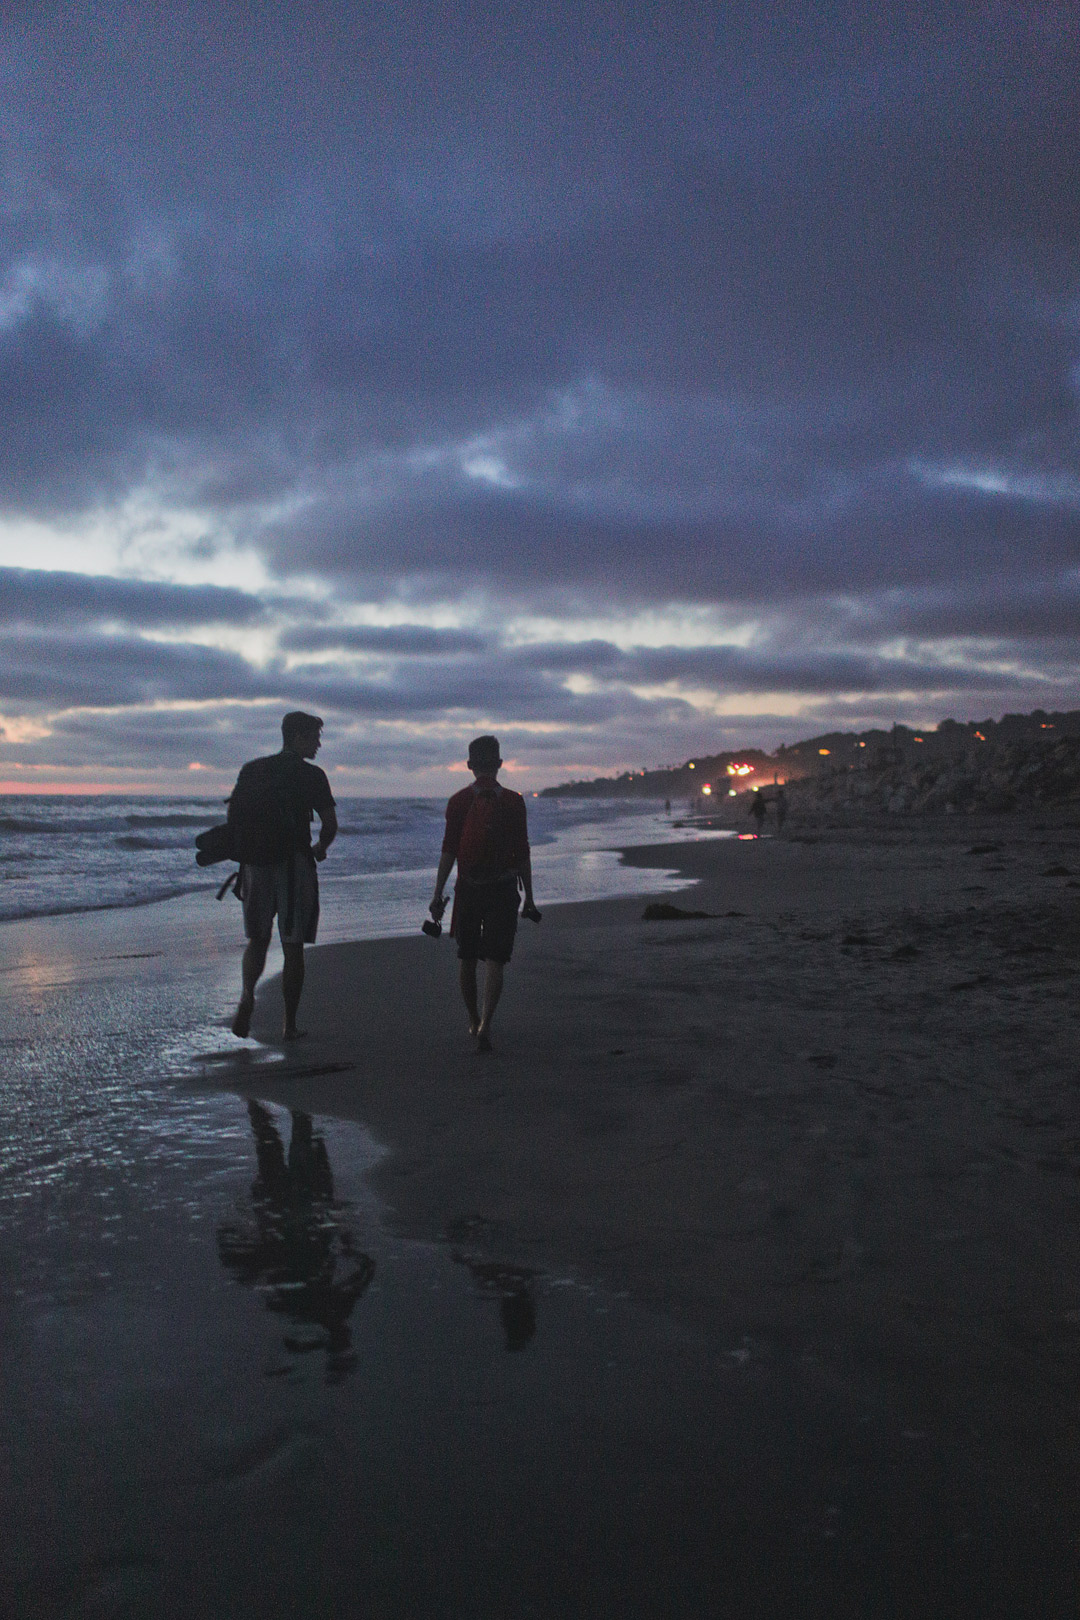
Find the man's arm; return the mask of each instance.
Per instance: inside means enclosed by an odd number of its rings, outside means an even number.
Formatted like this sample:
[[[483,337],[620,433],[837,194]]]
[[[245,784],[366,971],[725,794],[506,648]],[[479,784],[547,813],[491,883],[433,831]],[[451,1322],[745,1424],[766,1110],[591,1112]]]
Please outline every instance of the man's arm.
[[[515,864],[523,891],[523,915],[535,921],[539,921],[539,914],[536,910],[533,893],[533,884],[530,848],[528,840],[526,808],[523,797],[516,807],[518,811],[518,822],[515,832],[515,840],[518,846],[518,852]]]
[[[445,901],[443,890],[454,864],[456,856],[452,851],[442,850],[437,872],[433,897],[429,909],[433,915],[445,908]]]
[[[329,805],[324,809],[319,811],[320,821],[320,828],[319,837],[313,848],[314,858],[318,861],[324,860],[329,846],[334,840],[338,831],[338,824],[334,805]]]
[[[519,862],[518,871],[523,887],[525,908],[530,908],[534,907],[533,890],[533,884],[531,868],[531,855],[526,855],[523,861]]]
[[[438,866],[433,897],[429,909],[433,917],[438,921],[446,904],[443,890],[456,860],[464,818],[464,811],[459,803],[462,796],[458,794],[451,798],[447,805],[444,839]]]

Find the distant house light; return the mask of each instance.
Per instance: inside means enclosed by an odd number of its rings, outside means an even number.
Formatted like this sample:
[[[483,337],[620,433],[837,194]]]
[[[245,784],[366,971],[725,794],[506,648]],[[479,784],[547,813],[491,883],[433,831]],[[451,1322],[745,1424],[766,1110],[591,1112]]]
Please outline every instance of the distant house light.
[[[695,766],[694,762],[689,762],[688,769],[695,770]]]
[[[829,755],[831,751],[825,748],[818,749],[819,755],[825,756]]]
[[[1054,723],[1040,723],[1040,729],[1054,729]]]
[[[701,790],[703,795],[708,796],[712,795],[712,786],[708,783],[704,783]]]
[[[864,748],[867,744],[863,741],[860,741],[858,745],[860,748]]]
[[[978,740],[982,741],[986,740],[984,736],[980,731],[976,731],[974,735]]]
[[[729,789],[729,796],[737,796],[737,791],[734,787]]]
[[[913,741],[917,743],[922,743],[924,739],[919,736],[914,736]]]

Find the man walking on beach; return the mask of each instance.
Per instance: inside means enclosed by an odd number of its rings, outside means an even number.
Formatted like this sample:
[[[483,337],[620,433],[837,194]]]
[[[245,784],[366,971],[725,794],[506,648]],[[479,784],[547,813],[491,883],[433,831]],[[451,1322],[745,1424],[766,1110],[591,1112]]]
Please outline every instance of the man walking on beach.
[[[484,735],[471,742],[467,761],[476,781],[450,798],[446,812],[446,828],[430,911],[437,922],[445,909],[444,888],[456,860],[459,867],[450,932],[458,943],[460,987],[469,1018],[469,1028],[481,1051],[491,1051],[490,1034],[492,1019],[502,991],[504,970],[511,957],[518,919],[518,885],[524,890],[523,915],[537,922],[541,918],[534,904],[525,800],[496,780],[502,761],[497,737]],[[477,961],[486,961],[482,1006],[478,999]]]
[[[304,981],[304,944],[315,942],[319,911],[318,884],[315,863],[322,861],[337,832],[335,804],[325,772],[311,763],[321,744],[322,719],[296,710],[282,720],[283,747],[280,753],[244,764],[229,802],[228,818],[241,868],[239,889],[248,943],[242,959],[242,993],[231,1028],[241,1038],[249,1033],[256,987],[264,968],[276,914],[284,958],[282,985],[285,1008],[283,1040],[299,1038],[296,1017]],[[313,847],[309,839],[313,812],[320,817],[319,839]]]

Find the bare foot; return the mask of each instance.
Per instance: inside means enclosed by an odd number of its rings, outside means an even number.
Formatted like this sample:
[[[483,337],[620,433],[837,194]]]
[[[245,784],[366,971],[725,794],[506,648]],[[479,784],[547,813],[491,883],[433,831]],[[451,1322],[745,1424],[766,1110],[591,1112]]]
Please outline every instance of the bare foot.
[[[470,1019],[469,1026],[469,1035],[472,1037],[476,1037],[479,1032],[479,1018],[475,1019]]]
[[[241,998],[236,1011],[231,1027],[232,1033],[241,1038],[246,1038],[249,1033],[251,1020],[254,1008],[254,999]]]

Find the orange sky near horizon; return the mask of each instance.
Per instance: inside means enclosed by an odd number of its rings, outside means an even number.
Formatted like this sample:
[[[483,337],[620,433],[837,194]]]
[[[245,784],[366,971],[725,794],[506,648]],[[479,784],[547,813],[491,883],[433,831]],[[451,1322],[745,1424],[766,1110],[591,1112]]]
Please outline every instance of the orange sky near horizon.
[[[206,794],[186,793],[182,790],[163,787],[160,783],[110,783],[33,782],[24,780],[0,781],[0,796],[70,796],[74,795],[97,796],[108,794],[117,796],[142,795],[165,798],[192,797],[204,797]]]

